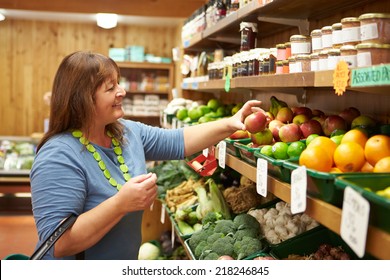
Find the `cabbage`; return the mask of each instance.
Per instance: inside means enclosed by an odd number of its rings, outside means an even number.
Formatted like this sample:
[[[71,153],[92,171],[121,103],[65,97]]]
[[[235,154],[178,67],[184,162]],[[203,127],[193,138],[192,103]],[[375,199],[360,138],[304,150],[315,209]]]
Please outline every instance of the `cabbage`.
[[[160,248],[156,245],[149,242],[144,242],[140,247],[138,256],[138,260],[154,260],[158,259],[161,253],[161,252]]]

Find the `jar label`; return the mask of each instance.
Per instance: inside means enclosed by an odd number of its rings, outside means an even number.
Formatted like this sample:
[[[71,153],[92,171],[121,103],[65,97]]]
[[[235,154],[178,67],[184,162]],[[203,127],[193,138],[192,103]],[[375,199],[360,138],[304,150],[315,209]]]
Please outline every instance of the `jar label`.
[[[318,70],[328,70],[328,58],[321,58],[319,59]]]
[[[328,70],[332,70],[336,68],[336,66],[340,59],[340,56],[329,56],[328,59]]]
[[[372,40],[370,39],[375,39],[379,38],[378,32],[378,28],[376,23],[371,23],[369,24],[361,25],[360,30],[361,41]]]
[[[348,28],[344,28],[342,29],[343,43],[348,43],[359,42],[360,40],[360,27],[352,27]]]
[[[291,43],[291,53],[294,54],[310,54],[311,52],[311,43],[309,42],[299,42],[295,43]]]
[[[321,50],[322,48],[322,38],[312,38],[312,47],[313,51],[317,50]]]
[[[299,60],[299,62],[296,62],[294,66],[294,71],[297,73],[301,73],[302,71],[302,64]]]
[[[349,68],[356,68],[357,66],[357,55],[348,55],[344,56],[340,56],[342,57],[339,59],[344,61],[348,64]]]
[[[319,69],[319,61],[317,60],[312,60],[311,63],[311,71],[318,71]]]
[[[371,56],[371,52],[362,52],[357,54],[357,66],[360,67],[371,66],[372,64]]]
[[[323,50],[325,48],[331,48],[332,46],[332,34],[326,34],[322,35],[322,46]]]
[[[332,33],[332,45],[338,45],[343,43],[343,39],[342,30],[334,30]]]

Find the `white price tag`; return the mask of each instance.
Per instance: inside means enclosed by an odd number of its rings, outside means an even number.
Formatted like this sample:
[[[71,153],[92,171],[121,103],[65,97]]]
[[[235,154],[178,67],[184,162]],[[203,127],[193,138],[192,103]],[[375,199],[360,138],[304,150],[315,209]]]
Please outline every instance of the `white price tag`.
[[[266,160],[261,158],[258,158],[257,160],[256,179],[256,183],[257,193],[264,197],[268,196],[267,195],[268,172],[268,164]]]
[[[202,153],[204,157],[205,156],[207,159],[208,155],[209,149],[207,148],[205,149],[204,149]]]
[[[307,175],[306,168],[305,166],[301,166],[291,172],[291,213],[294,214],[301,213],[305,211],[306,209],[306,204],[307,196],[306,192],[307,188]]]
[[[165,222],[165,212],[166,212],[164,207],[162,204],[161,208],[161,212],[160,221],[163,225]]]
[[[174,225],[172,222],[171,229],[171,238],[172,248],[175,243],[175,230]]]
[[[167,113],[166,115],[164,112],[163,117],[163,125],[164,127],[168,127]]]
[[[173,118],[172,121],[172,128],[175,129],[177,128],[177,123],[178,119],[177,118]]]
[[[341,223],[341,227],[340,231],[342,239],[347,243],[356,254],[360,258],[364,256],[365,251],[366,241],[369,219],[370,206],[368,201],[364,198],[357,192],[350,187],[347,186],[344,191],[344,196],[342,208]]]
[[[218,145],[219,145],[218,155],[219,165],[221,168],[225,169],[226,155],[226,142],[224,141],[220,141]]]

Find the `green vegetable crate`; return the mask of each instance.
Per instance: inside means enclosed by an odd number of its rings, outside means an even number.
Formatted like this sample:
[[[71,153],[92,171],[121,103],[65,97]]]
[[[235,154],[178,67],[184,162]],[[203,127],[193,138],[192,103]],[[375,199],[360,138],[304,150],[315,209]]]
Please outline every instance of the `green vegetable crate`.
[[[336,178],[335,183],[338,188],[343,191],[348,186],[349,186],[361,194],[364,198],[368,200],[370,205],[370,224],[374,226],[382,229],[390,233],[390,199],[380,195],[376,194],[376,191],[383,190],[390,187],[390,173],[365,173],[363,174],[347,174]]]
[[[291,172],[289,169],[285,168],[283,164],[286,160],[283,160],[275,159],[271,157],[264,155],[260,153],[260,150],[256,151],[255,151],[254,155],[256,159],[256,163],[257,162],[257,158],[261,158],[266,160],[268,163],[268,174],[287,183],[291,183]]]
[[[241,158],[240,152],[238,148],[235,145],[234,147],[234,143],[240,143],[244,145],[248,144],[251,142],[251,138],[235,139],[225,138],[224,140],[226,143],[226,151],[227,153],[236,157]]]
[[[349,246],[345,243],[339,235],[330,230],[326,228],[321,226],[310,231],[306,234],[302,234],[299,238],[293,238],[284,242],[282,244],[271,249],[270,255],[276,259],[288,259],[289,255],[308,256],[315,253],[319,248],[322,244],[327,244],[333,247],[337,247],[341,246],[344,252],[347,253],[350,258],[355,260],[359,259]],[[372,259],[372,256],[366,254],[362,259]]]
[[[241,159],[246,162],[253,166],[257,166],[257,159],[254,154],[256,151],[260,151],[261,149],[261,147],[251,147],[251,142],[247,144],[246,145],[238,142],[235,142],[234,145],[239,151]]]
[[[336,173],[322,172],[311,169],[307,169],[307,193],[312,197],[320,199],[326,202],[334,205],[339,207],[342,205],[343,197],[343,192],[340,188],[336,188],[335,181],[336,178],[342,174]],[[291,161],[287,160],[283,162],[283,167],[292,171],[299,167],[298,163]]]

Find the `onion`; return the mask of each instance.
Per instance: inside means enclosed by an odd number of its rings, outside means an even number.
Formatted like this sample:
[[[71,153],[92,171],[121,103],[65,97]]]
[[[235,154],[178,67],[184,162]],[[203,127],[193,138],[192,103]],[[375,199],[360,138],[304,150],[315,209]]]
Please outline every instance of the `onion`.
[[[219,257],[218,260],[235,260],[235,259],[228,255],[223,255]]]

